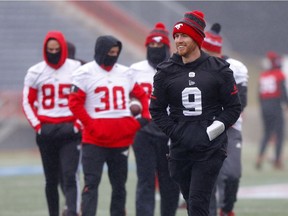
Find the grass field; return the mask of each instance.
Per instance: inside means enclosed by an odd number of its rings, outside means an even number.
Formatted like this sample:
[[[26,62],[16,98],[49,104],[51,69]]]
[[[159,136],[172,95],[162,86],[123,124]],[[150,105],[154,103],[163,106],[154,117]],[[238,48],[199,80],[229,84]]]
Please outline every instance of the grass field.
[[[16,152],[0,152],[0,216],[48,216],[44,192],[44,178],[41,169],[41,165],[39,155],[36,148],[36,151]],[[254,170],[254,165],[257,147],[246,143],[243,152],[243,176],[241,182],[241,187],[240,191],[242,195],[239,197],[235,210],[238,216],[283,216],[287,215],[288,209],[288,187],[279,190],[287,194],[286,198],[277,197],[277,190],[269,190],[259,197],[254,198],[252,189],[252,198],[246,199],[243,195],[243,189],[252,188],[255,186],[270,186],[279,184],[288,185],[288,176],[287,169],[283,171],[274,170],[268,160],[261,171]],[[135,166],[133,154],[130,155],[129,178],[127,184],[127,216],[135,216],[135,189],[136,185]],[[105,172],[102,179],[100,187],[99,207],[97,216],[109,216],[109,205],[111,188],[107,177],[107,173]],[[182,209],[178,209],[177,216],[182,216],[186,215],[186,211]],[[157,201],[157,207],[155,211],[155,216],[160,215],[159,210],[159,201]],[[285,167],[288,168],[287,159],[287,151],[285,147]],[[268,154],[272,155],[272,147],[270,147]],[[63,207],[63,198],[60,199]]]

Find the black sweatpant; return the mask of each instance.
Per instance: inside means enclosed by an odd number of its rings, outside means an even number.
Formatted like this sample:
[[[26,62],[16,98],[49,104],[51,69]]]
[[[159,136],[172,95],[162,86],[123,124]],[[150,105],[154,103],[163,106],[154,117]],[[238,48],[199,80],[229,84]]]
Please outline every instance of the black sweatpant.
[[[133,147],[135,155],[137,168],[137,178],[138,176],[136,195],[136,216],[153,216],[155,207],[155,177],[158,176],[160,194],[161,198],[161,216],[175,216],[178,207],[179,193],[180,193],[178,185],[176,183],[170,176],[168,168],[168,160],[166,155],[169,153],[168,138],[169,137],[153,135],[142,131],[138,131],[134,141]]]
[[[241,160],[242,142],[242,136],[240,131],[232,127],[227,130],[228,143],[227,150],[227,158],[224,160],[223,165],[219,173],[215,186],[215,190],[211,197],[210,207],[210,211],[209,216],[217,216],[217,208],[219,203],[220,208],[225,212],[229,212],[233,210],[234,204],[237,200],[237,194],[239,186],[240,179],[242,172]],[[219,196],[217,202],[216,196],[217,190]]]
[[[64,123],[60,124],[43,124],[41,127],[41,135],[37,134],[36,139],[40,152],[46,181],[45,190],[49,213],[50,216],[59,216],[59,195],[58,191],[59,179],[59,169],[61,172],[65,194],[65,198],[67,209],[67,215],[72,216],[76,216],[80,209],[79,174],[80,152],[80,146],[81,136],[79,133],[75,134],[73,128],[73,123]]]
[[[275,159],[274,157],[275,162],[280,161],[282,152],[283,150],[283,146],[285,134],[285,124],[283,112],[281,109],[277,109],[272,107],[269,108],[271,109],[265,108],[269,110],[263,110],[262,112],[263,124],[264,122],[263,129],[263,135],[261,140],[259,152],[259,156],[263,156],[264,155],[268,145],[269,141],[270,140],[272,135],[275,134]]]
[[[188,216],[209,216],[209,207],[211,195],[219,172],[221,168],[223,161],[226,157],[226,153],[220,149],[219,151],[212,155],[211,157],[204,161],[182,160],[177,160],[169,157],[169,167],[172,178],[178,183],[181,192],[187,204]]]
[[[96,214],[98,202],[98,188],[101,180],[103,169],[104,163],[107,163],[108,169],[108,175],[112,189],[112,194],[110,206],[110,216],[125,216],[126,192],[125,184],[126,184],[128,172],[128,147],[118,148],[107,148],[101,147],[91,144],[83,143],[82,150],[83,152],[82,163],[84,175],[84,188],[82,194],[82,216],[95,216]],[[103,195],[107,197],[107,194]]]

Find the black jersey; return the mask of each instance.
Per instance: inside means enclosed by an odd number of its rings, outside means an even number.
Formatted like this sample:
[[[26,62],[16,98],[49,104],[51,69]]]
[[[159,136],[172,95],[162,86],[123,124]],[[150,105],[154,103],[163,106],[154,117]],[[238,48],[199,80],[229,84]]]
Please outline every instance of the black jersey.
[[[213,144],[213,147],[209,141],[206,133],[206,129],[214,120],[218,120],[224,123],[226,129],[235,123],[241,112],[241,106],[235,81],[233,74],[227,62],[220,58],[210,56],[204,52],[201,52],[201,57],[191,63],[183,64],[181,56],[175,54],[167,61],[160,64],[154,77],[153,92],[151,98],[150,111],[153,120],[172,140],[173,148],[178,141],[183,144],[183,139],[190,138],[194,144],[187,140],[190,144],[181,150],[187,150],[195,152],[203,152],[227,146],[223,138],[224,144]],[[203,139],[207,138],[206,142],[203,146]],[[198,126],[203,127],[201,132]],[[167,112],[167,107],[169,107],[169,115]],[[190,122],[188,127],[185,122]],[[190,132],[190,135],[185,134]]]

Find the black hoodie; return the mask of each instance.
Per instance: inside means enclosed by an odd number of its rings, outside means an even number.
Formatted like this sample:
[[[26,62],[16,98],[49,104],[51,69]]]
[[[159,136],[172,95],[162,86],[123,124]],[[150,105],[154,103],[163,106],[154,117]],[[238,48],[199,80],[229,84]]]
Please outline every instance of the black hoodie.
[[[95,48],[94,58],[98,65],[105,69],[106,66],[110,66],[112,65],[107,65],[104,63],[108,60],[106,59],[109,58],[108,53],[112,47],[118,46],[120,50],[118,55],[115,59],[115,61],[113,65],[112,66],[116,63],[119,56],[121,52],[122,48],[122,44],[119,40],[112,36],[108,36],[110,35],[106,36],[102,36],[98,37],[96,41]]]
[[[220,148],[226,148],[227,143],[223,136],[223,143],[212,144],[208,141],[208,137],[206,133],[206,129],[214,120],[218,120],[224,123],[226,129],[235,123],[241,112],[241,106],[235,81],[231,70],[228,63],[224,60],[219,58],[210,56],[204,52],[201,52],[201,56],[196,60],[190,63],[184,64],[180,55],[174,54],[169,60],[158,65],[156,74],[154,78],[153,92],[151,97],[150,112],[153,120],[172,140],[172,149],[174,148],[173,141],[185,140],[189,137],[187,145],[192,145],[179,151],[187,152],[188,147],[191,154],[191,151],[197,160],[205,159],[202,154],[198,154],[199,151],[203,153],[208,151],[212,151]],[[189,127],[185,122],[196,122],[202,125],[198,127],[189,128],[189,131],[184,129]],[[169,116],[166,109],[169,106],[170,111]],[[203,130],[199,131],[202,126]]]

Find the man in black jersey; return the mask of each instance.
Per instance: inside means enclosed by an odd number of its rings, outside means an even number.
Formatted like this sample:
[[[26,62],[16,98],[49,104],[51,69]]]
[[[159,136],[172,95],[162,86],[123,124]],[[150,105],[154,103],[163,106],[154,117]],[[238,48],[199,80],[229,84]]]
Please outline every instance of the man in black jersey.
[[[224,60],[219,58],[210,56],[201,50],[201,46],[205,35],[204,31],[206,24],[204,18],[204,14],[200,11],[185,12],[184,18],[175,24],[173,30],[173,36],[177,50],[169,60],[158,65],[153,85],[154,89],[151,97],[150,110],[153,120],[159,127],[165,133],[171,138],[171,143],[169,153],[169,169],[171,177],[176,181],[187,204],[188,216],[208,216],[209,212],[209,204],[212,191],[223,161],[226,157],[227,139],[226,131],[230,126],[234,124],[239,117],[241,112],[241,106],[233,73],[229,68],[229,64]],[[169,115],[166,108],[169,107]]]

